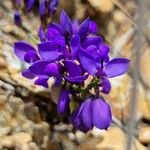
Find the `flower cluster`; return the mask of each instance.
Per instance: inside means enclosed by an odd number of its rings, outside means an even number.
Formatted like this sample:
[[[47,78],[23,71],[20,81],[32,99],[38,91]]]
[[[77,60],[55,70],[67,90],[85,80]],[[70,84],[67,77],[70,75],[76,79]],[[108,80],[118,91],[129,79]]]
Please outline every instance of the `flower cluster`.
[[[80,24],[78,24],[78,19],[72,22],[67,14],[62,10],[60,17],[60,23],[50,23],[46,31],[42,31],[42,27],[39,31],[39,36],[41,41],[38,45],[37,51],[33,46],[28,43],[23,41],[17,42],[14,45],[15,54],[23,61],[29,64],[29,68],[28,68],[22,72],[23,76],[30,79],[35,79],[35,84],[44,86],[44,87],[48,88],[48,79],[52,77],[55,81],[54,86],[61,86],[62,90],[59,97],[57,105],[58,111],[61,114],[70,113],[70,121],[74,126],[76,128],[84,132],[86,132],[93,128],[94,126],[100,129],[107,129],[110,124],[112,119],[110,107],[105,101],[103,97],[99,95],[101,92],[107,94],[111,91],[111,85],[108,79],[114,77],[121,75],[127,72],[129,65],[129,60],[124,58],[120,58],[110,59],[109,54],[110,49],[101,36],[98,36],[98,30],[95,22],[94,22],[88,18]],[[83,82],[90,76],[94,77],[90,84],[85,87]],[[90,93],[91,89],[94,89],[94,94]]]
[[[59,0],[37,0],[39,1],[35,0],[25,0],[25,7],[27,12],[30,12],[34,7],[34,6],[38,5],[38,11],[42,19],[45,19],[45,17],[50,15],[51,17],[54,14],[59,4]],[[16,11],[14,15],[14,20],[16,24],[16,25],[20,25],[21,23],[21,15],[20,11]],[[16,0],[16,7],[19,9],[21,9],[21,5],[23,4],[23,0]]]

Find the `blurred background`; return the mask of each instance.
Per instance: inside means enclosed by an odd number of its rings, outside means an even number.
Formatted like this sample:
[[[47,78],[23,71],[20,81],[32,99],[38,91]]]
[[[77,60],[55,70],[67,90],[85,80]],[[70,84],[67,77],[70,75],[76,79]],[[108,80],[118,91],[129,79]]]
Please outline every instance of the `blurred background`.
[[[13,44],[15,41],[22,40],[28,41],[34,45],[33,41],[39,42],[37,32],[40,26],[40,20],[36,10],[27,14],[22,14],[23,26],[18,28],[13,21],[13,15],[15,11],[14,0],[0,0],[0,150],[126,150],[146,150],[150,149],[150,0],[61,0],[58,10],[54,17],[54,20],[58,21],[59,15],[62,8],[67,12],[72,19],[78,18],[81,21],[87,17],[89,17],[97,23],[99,29],[99,33],[103,36],[105,40],[111,47],[111,57],[125,57],[131,59],[130,69],[127,75],[111,79],[112,90],[108,97],[104,95],[111,106],[113,114],[113,122],[111,126],[107,131],[99,130],[95,128],[86,134],[76,130],[70,125],[64,121],[64,123],[61,122],[61,118],[57,115],[56,108],[56,104],[51,100],[58,96],[58,90],[51,88],[51,82],[49,83],[50,87],[49,89],[45,89],[39,86],[35,86],[32,82],[22,77],[20,73],[23,65],[14,55],[13,50]]]

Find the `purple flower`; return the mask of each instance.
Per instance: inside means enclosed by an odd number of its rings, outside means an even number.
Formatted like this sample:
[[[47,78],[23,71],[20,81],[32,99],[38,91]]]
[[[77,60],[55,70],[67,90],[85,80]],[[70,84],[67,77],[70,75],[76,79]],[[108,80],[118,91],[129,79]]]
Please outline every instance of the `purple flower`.
[[[59,97],[57,105],[57,109],[58,113],[62,114],[66,113],[69,109],[70,100],[69,95],[70,92],[68,91],[62,91]]]
[[[19,26],[20,24],[21,26],[21,13],[18,11],[16,11],[14,15],[14,20],[15,24]]]
[[[41,18],[44,22],[46,18],[45,17],[47,16],[54,15],[54,14],[56,11],[59,4],[59,0],[24,0],[26,1],[20,0],[15,0],[15,5],[16,3],[17,8],[21,7],[21,6],[24,1],[25,7],[27,12],[31,12],[29,11],[33,10],[34,7],[37,7],[39,11],[39,13],[41,17]],[[21,11],[21,8],[20,9]]]
[[[60,86],[62,90],[58,100],[57,107],[58,113],[62,114],[67,113],[70,117],[70,121],[74,127],[84,132],[91,130],[94,126],[100,129],[106,129],[110,126],[112,119],[110,107],[100,95],[100,92],[107,94],[111,91],[111,84],[108,78],[111,78],[122,75],[128,71],[129,65],[130,60],[123,58],[118,58],[110,59],[109,54],[110,48],[104,41],[102,37],[97,35],[98,30],[95,22],[94,22],[88,18],[79,24],[77,19],[73,23],[65,11],[63,10],[60,15],[60,23],[55,23],[53,22],[48,25],[47,29],[40,28],[38,33],[39,35],[40,41],[37,45],[37,49],[28,43],[23,41],[17,42],[14,45],[14,51],[17,57],[22,61],[27,62],[29,67],[22,71],[22,75],[29,79],[34,79],[34,84],[42,86],[48,88],[48,81],[50,77],[55,79],[54,86]],[[48,1],[44,0],[40,0],[40,12],[41,16],[45,16],[47,11],[48,11],[47,7]],[[84,81],[90,76],[94,77],[90,84],[86,87],[84,87]],[[51,8],[57,6],[57,1],[51,1]],[[71,97],[75,103],[79,106],[77,107],[70,105]],[[93,96],[90,92],[91,87],[97,93]],[[34,1],[28,1],[29,9],[32,6]],[[69,112],[70,107],[75,110],[70,115]],[[88,98],[84,100],[86,96]]]
[[[49,7],[50,14],[53,15],[57,9],[57,8],[59,4],[59,0],[51,0]]]
[[[94,126],[100,129],[104,129],[107,130],[107,129],[110,125],[112,121],[112,119],[110,107],[103,99],[98,99],[88,98],[90,99],[86,99],[72,114],[71,113],[70,120],[74,127],[75,127],[80,130],[84,132],[86,132],[92,129]]]
[[[22,0],[15,0],[16,4],[16,5],[20,6],[22,2]]]
[[[39,8],[39,12],[41,16],[45,16],[46,14],[46,0],[40,0]]]
[[[35,0],[26,0],[26,9],[28,12],[31,11],[31,10],[33,7],[35,3]]]
[[[44,29],[41,27],[40,27],[38,32],[38,36],[39,36],[41,42],[45,41],[46,39],[46,35]]]
[[[110,49],[108,45],[104,43],[103,38],[94,34],[97,33],[97,28],[95,23],[88,18],[79,25],[77,19],[73,24],[65,11],[63,10],[60,16],[60,24],[52,23],[48,26],[47,33],[44,32],[43,28],[39,28],[39,36],[41,41],[38,45],[38,53],[34,47],[29,44],[25,42],[16,42],[14,46],[15,53],[21,60],[31,64],[29,71],[36,76],[41,75],[45,75],[49,77],[54,77],[57,83],[61,84],[61,81],[65,80],[70,83],[82,84],[87,78],[89,74],[97,77],[101,79],[101,83],[100,84],[101,88],[101,92],[108,94],[110,92],[111,86],[109,81],[107,78],[113,77],[124,74],[128,69],[129,64],[129,60],[122,58],[117,58],[109,61],[109,53]],[[59,71],[55,74],[46,74],[45,70],[51,63],[59,65]],[[45,1],[40,1],[43,2],[45,3]]]

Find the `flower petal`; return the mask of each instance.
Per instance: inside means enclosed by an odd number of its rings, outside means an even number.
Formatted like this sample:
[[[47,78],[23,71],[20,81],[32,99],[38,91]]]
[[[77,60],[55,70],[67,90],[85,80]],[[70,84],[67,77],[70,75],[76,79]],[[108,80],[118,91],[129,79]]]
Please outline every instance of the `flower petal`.
[[[82,118],[83,122],[85,125],[86,126],[90,129],[94,128],[93,127],[92,118],[92,103],[91,99],[87,99],[89,100],[85,100],[84,105],[82,112]]]
[[[108,62],[109,61],[109,57],[108,54],[110,50],[109,46],[106,44],[100,44],[99,49],[99,54],[101,58],[102,61]]]
[[[98,128],[101,129],[107,129],[109,126],[111,122],[111,117],[112,119],[111,113],[110,106],[104,101],[100,99],[95,99],[94,101],[93,99],[92,106],[92,113],[93,125]]]
[[[84,75],[84,76],[70,77],[65,77],[66,80],[72,83],[81,83],[85,81],[87,79],[88,75]]]
[[[46,88],[48,88],[48,80],[49,78],[45,76],[40,76],[39,78],[38,76],[38,80],[37,78],[34,83],[36,84],[34,85],[40,85]]]
[[[27,52],[33,50],[31,51],[35,51],[34,47],[31,45],[23,41],[19,41],[21,42],[15,42],[14,45],[14,51],[16,55],[20,60],[24,61],[24,57]]]
[[[48,41],[47,42],[43,42],[39,44],[38,45],[38,50],[40,55],[42,59],[52,61],[58,59],[62,54],[62,53],[57,51],[58,49],[57,45],[55,43]]]
[[[90,19],[88,17],[87,19],[83,21],[79,28],[78,33],[80,36],[80,37],[84,37],[88,34],[89,30],[89,25]]]
[[[94,21],[90,21],[89,24],[89,33],[91,33],[96,34],[98,29],[97,30],[97,26],[95,22]]]
[[[46,75],[45,70],[46,66],[51,63],[48,61],[38,60],[40,61],[37,61],[30,66],[29,69],[31,72],[32,73],[35,75]]]
[[[44,70],[44,73],[49,76],[52,76],[57,77],[59,74],[59,69],[57,64],[55,63],[50,63],[47,65],[46,66]]]
[[[83,21],[79,28],[78,33],[80,36],[80,37],[84,37],[88,34],[89,30],[89,23],[90,21],[88,17],[84,22]]]
[[[44,0],[40,0],[39,8],[39,12],[41,16],[44,16],[46,13],[46,1]]]
[[[98,46],[103,40],[101,36],[90,36],[86,37],[82,43],[83,48],[86,49],[88,46],[93,45]]]
[[[78,35],[76,35],[72,37],[70,41],[70,45],[72,54],[72,59],[77,59],[78,55],[78,51],[80,46],[80,39]]]
[[[55,86],[60,86],[62,81],[62,76],[59,74],[55,79],[54,87]]]
[[[62,28],[64,34],[67,35],[69,34],[69,36],[72,32],[72,24],[70,19],[66,12],[63,10],[62,9],[60,16],[60,24]]]
[[[16,11],[14,15],[14,23],[19,26],[20,24],[21,26],[21,20],[22,22],[21,17],[21,13],[18,11]]]
[[[82,120],[82,112],[84,103],[82,103],[79,107],[74,110],[70,117],[70,121],[76,129],[77,129],[86,133],[87,132],[90,130],[89,128],[85,126]]]
[[[39,60],[40,59],[36,52],[32,50],[30,51],[29,51],[25,54],[24,59],[26,62],[31,63],[32,63]]]
[[[65,60],[64,63],[64,65],[67,71],[68,74],[69,72],[69,76],[72,77],[80,76],[81,74],[81,70],[80,66],[75,63],[74,61],[70,60]]]
[[[48,40],[52,40],[59,35],[61,34],[54,28],[48,28],[47,31],[47,36]]]
[[[76,20],[78,19],[74,20],[72,27],[73,29],[73,33],[76,34],[78,30],[78,20]]]
[[[22,76],[27,77],[25,78],[31,79],[35,78],[35,75],[31,73],[29,69],[24,70],[22,72]]]
[[[81,50],[79,56],[82,67],[89,73],[92,75],[95,75],[97,71],[97,65],[95,61],[95,60],[92,55],[91,55],[85,51]]]
[[[130,60],[123,58],[114,58],[116,59],[112,59],[109,63],[107,63],[104,70],[108,78],[109,76],[109,78],[121,75],[127,72],[129,67],[129,64]]]
[[[62,28],[59,24],[55,23],[50,23],[48,26],[48,31],[50,29],[54,29],[60,33],[61,35],[62,31]]]
[[[99,57],[98,56],[97,47],[95,45],[91,45],[87,47],[86,52],[87,52],[93,56],[95,58]]]
[[[62,91],[59,97],[57,105],[57,109],[58,113],[62,113],[62,114],[67,112],[67,111],[69,108],[70,99],[69,96],[69,91]]]
[[[101,81],[102,88],[101,91],[102,92],[106,94],[109,94],[110,90],[111,90],[111,86],[110,81],[106,78],[102,78]]]
[[[52,16],[54,14],[59,4],[59,0],[51,0],[49,7],[50,13]]]
[[[38,32],[38,36],[39,36],[41,42],[45,41],[46,40],[46,36],[43,28],[41,27],[40,27]]]
[[[26,0],[26,10],[29,11],[32,9],[35,2],[35,0]]]

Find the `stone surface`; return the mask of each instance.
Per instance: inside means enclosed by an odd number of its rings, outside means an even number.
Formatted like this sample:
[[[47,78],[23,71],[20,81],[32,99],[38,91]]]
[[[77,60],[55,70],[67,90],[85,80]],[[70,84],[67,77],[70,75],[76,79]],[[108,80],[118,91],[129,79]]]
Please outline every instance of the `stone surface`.
[[[150,63],[150,47],[146,49],[145,50],[145,51],[141,58],[140,63],[140,70],[142,78],[146,85],[147,84],[150,88],[150,71],[148,63],[149,65]]]
[[[100,11],[104,12],[102,13],[107,13],[112,11],[114,7],[114,5],[112,1],[113,0],[88,0],[91,4],[91,5]]]
[[[107,101],[108,101],[112,108],[112,112],[114,116],[121,120],[126,119],[128,117],[128,113],[129,107],[128,107],[130,100],[130,95],[131,83],[131,79],[128,75],[124,75],[116,78],[111,79],[111,84],[113,88],[112,87],[111,91],[109,95],[104,95],[104,96],[106,100]]]
[[[150,144],[150,127],[144,127],[140,129],[139,132],[139,137],[138,137],[141,143],[146,144]]]
[[[119,128],[115,127],[112,127],[108,129],[108,133],[107,131],[106,134],[105,133],[103,141],[96,145],[96,149],[99,150],[104,150],[108,149],[115,150],[125,150],[126,148],[125,146],[127,141],[127,137],[123,131]],[[135,139],[134,140],[135,144],[132,148],[132,150],[146,150],[146,148],[142,145]]]
[[[13,147],[17,149],[24,150],[30,150],[28,144],[31,140],[32,142],[32,138],[31,135],[30,135],[26,133],[20,132],[21,133],[17,133],[13,135],[9,136],[5,136],[2,138],[0,138],[0,147],[2,148],[4,147],[9,148],[13,148]]]
[[[145,93],[145,89],[143,88],[141,87],[143,86],[139,86],[138,91],[138,97],[137,95],[138,99],[137,107],[138,111],[137,112],[138,116],[147,120],[150,120],[150,95],[147,93]]]

